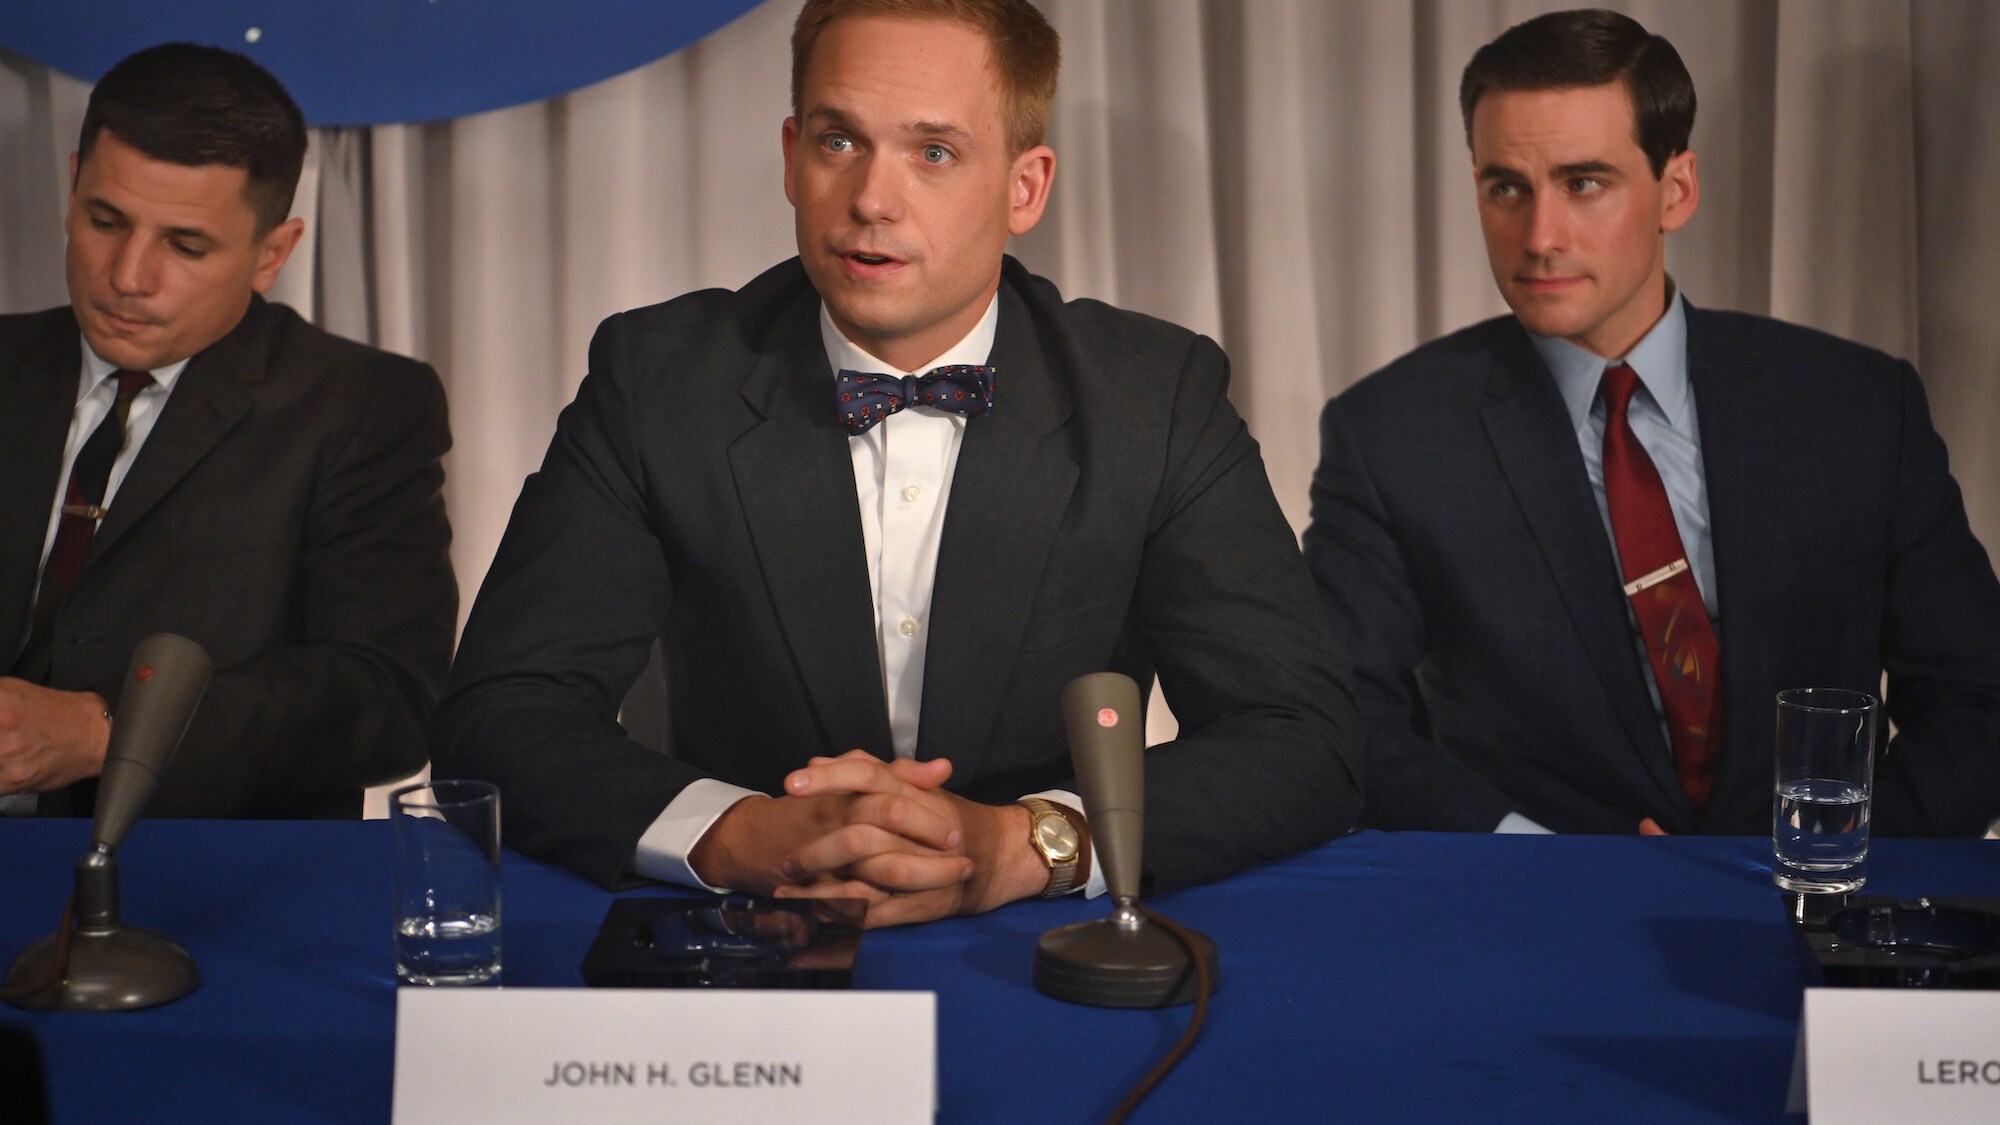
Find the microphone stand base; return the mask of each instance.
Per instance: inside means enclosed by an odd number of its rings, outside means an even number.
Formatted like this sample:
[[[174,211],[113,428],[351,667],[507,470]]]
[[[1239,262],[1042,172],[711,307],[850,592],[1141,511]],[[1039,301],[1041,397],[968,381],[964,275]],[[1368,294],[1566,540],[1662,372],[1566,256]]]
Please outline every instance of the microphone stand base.
[[[42,1011],[111,1011],[141,1009],[174,1001],[194,991],[201,981],[192,958],[180,945],[163,936],[137,927],[115,926],[105,929],[76,929],[71,935],[67,970],[60,981],[38,992],[10,1001],[19,1008]],[[46,974],[55,952],[58,935],[48,935],[20,954],[7,973],[6,984],[12,986],[34,980]]]
[[[1199,982],[1186,950],[1172,935],[1149,923],[1130,928],[1106,919],[1060,927],[1044,934],[1038,943],[1034,974],[1034,985],[1043,993],[1068,1002],[1102,1007],[1149,1008],[1176,1006],[1195,1001]],[[1215,944],[1202,934],[1190,932],[1199,955],[1207,965],[1212,990],[1220,985]]]

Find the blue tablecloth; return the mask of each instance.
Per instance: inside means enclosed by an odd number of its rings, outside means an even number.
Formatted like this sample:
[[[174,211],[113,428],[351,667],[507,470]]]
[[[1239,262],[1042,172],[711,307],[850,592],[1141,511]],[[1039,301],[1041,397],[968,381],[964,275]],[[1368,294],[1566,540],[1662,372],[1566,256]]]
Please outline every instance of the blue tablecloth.
[[[1362,834],[1216,885],[1159,897],[1152,905],[1216,939],[1226,975],[1204,1040],[1144,1105],[1137,1121],[1781,1121],[1805,970],[1770,880],[1767,840]],[[155,1010],[121,1014],[31,1014],[0,1007],[0,1022],[28,1027],[42,1043],[55,1121],[386,1121],[390,1107],[395,993],[389,932],[390,829],[384,822],[151,822],[141,823],[121,854],[125,920],[175,937],[196,957],[205,982],[190,998]],[[1035,938],[1050,927],[1102,915],[1103,901],[1021,902],[985,916],[867,935],[855,987],[937,992],[943,1121],[1098,1120],[1177,1037],[1190,1011],[1131,1012],[1078,1008],[1043,997],[1030,985]],[[505,871],[505,980],[512,985],[579,986],[579,962],[612,896],[567,873],[508,855]],[[52,928],[89,830],[82,822],[0,821],[0,958]],[[1876,841],[1869,891],[1905,895],[2000,894],[2000,845],[1968,841]]]

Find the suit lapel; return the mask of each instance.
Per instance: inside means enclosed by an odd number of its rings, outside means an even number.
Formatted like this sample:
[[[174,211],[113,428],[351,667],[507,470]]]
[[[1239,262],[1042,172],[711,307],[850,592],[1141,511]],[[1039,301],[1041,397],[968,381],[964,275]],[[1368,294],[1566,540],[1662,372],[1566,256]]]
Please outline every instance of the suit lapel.
[[[743,397],[765,419],[730,445],[728,455],[733,479],[776,616],[827,740],[823,752],[836,755],[859,746],[887,759],[893,754],[849,444],[834,409],[834,383],[817,330],[817,297],[808,286],[803,295],[787,303],[742,388]]]
[[[995,672],[1007,668],[1019,644],[1080,470],[1057,433],[1071,408],[1025,302],[1013,285],[1003,280],[993,364],[997,368],[994,412],[968,422],[954,472],[934,583],[917,752],[920,758],[950,757],[963,777],[976,775],[1003,697]]]
[[[1548,567],[1640,768],[1688,818],[1693,813],[1676,775],[1644,679],[1621,598],[1618,567],[1577,448],[1577,440],[1552,376],[1517,323],[1502,324],[1497,358],[1501,367],[1489,379],[1484,421],[1507,480]]]
[[[72,317],[51,315],[49,330],[24,352],[11,370],[0,374],[0,480],[0,578],[0,670],[13,663],[13,646],[27,633],[27,614],[37,580],[51,511],[59,487],[65,443],[75,405],[82,360],[80,335]]]
[[[191,359],[181,373],[166,404],[112,500],[110,508],[93,537],[88,560],[96,560],[115,548],[118,541],[165,497],[252,408],[249,385],[263,381],[271,315],[261,299],[255,299],[242,321],[225,337]]]
[[[1771,467],[1786,460],[1772,451],[1772,442],[1791,429],[1758,388],[1759,369],[1740,341],[1722,338],[1723,322],[1690,306],[1687,311],[1689,372],[1696,404],[1717,586],[1726,736],[1709,808],[1712,820],[1735,823],[1769,802],[1770,779],[1764,772],[1765,757],[1751,749],[1774,738],[1774,705],[1755,685],[1772,683],[1770,646],[1753,643],[1778,625],[1759,617],[1770,592],[1793,583],[1784,551],[1772,545],[1783,542],[1787,530],[1777,521],[1789,506],[1785,501],[1786,478]]]

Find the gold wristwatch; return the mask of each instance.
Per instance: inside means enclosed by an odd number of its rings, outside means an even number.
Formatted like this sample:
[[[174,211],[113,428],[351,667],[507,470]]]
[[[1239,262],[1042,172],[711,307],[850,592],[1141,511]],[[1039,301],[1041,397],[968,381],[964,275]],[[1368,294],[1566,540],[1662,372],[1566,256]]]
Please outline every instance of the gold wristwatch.
[[[1087,824],[1081,813],[1042,798],[1028,797],[1019,801],[1030,813],[1030,842],[1050,872],[1049,882],[1038,897],[1053,898],[1068,894],[1086,881],[1088,876],[1089,837]]]

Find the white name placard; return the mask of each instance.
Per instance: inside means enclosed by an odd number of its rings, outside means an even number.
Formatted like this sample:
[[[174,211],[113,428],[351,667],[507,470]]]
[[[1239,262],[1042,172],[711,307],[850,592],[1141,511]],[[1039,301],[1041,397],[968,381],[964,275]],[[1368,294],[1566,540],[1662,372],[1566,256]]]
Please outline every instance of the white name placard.
[[[930,1122],[936,1102],[936,999],[934,993],[760,990],[457,988],[398,988],[393,1121],[408,1124],[474,1120],[492,1124],[560,1122],[762,1122],[841,1121]]]
[[[1792,1111],[1807,1110],[1813,1125],[1896,1122],[2000,1122],[2000,992],[1955,990],[1814,988],[1806,990],[1793,1086]],[[1807,1105],[1797,1104],[1802,1084]]]

